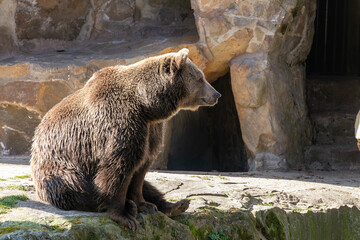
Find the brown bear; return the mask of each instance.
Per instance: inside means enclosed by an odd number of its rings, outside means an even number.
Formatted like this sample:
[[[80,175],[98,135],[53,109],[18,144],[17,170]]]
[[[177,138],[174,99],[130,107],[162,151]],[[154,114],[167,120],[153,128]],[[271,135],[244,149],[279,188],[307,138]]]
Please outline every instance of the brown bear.
[[[149,212],[161,211],[169,216],[180,214],[188,208],[189,200],[184,200],[174,203],[167,202],[157,189],[144,180],[145,175],[158,153],[163,134],[163,123],[182,109],[196,110],[200,106],[214,106],[221,95],[205,80],[204,75],[192,62],[188,57],[188,49],[183,49],[178,52],[149,58],[128,66],[115,66],[101,69],[90,78],[83,88],[66,97],[46,114],[37,128],[33,139],[31,165],[33,178],[39,198],[61,209],[91,211],[106,211],[110,218],[122,225],[136,230],[138,224],[135,218],[138,211]]]

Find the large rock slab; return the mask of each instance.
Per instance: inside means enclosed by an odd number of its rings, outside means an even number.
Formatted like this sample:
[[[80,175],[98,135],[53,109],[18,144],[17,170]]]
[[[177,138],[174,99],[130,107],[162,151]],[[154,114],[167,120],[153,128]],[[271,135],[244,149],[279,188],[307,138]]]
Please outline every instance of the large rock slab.
[[[86,19],[87,13],[89,12],[91,5],[90,1],[86,0],[71,0],[59,1],[55,0],[49,1],[40,0],[32,2],[21,0],[17,2],[17,7],[15,15],[16,31],[18,39],[21,40],[25,39],[28,40],[39,38],[49,39],[72,40],[76,39]]]
[[[301,84],[303,76],[294,76],[285,69],[279,70],[278,65],[274,65],[268,55],[263,53],[255,53],[253,54],[244,54],[232,60],[231,65],[231,75],[232,87],[244,141],[248,152],[249,162],[250,169],[256,170],[265,169],[273,169],[301,168],[303,163],[303,150],[305,143],[309,141],[310,127],[306,114],[305,96],[300,93],[294,93],[294,91],[303,91]],[[288,82],[292,75],[293,81],[297,81],[298,86],[297,90],[293,89]]]
[[[356,172],[292,172],[272,173],[268,172],[234,173],[164,172],[148,172],[146,179],[158,187],[169,201],[175,201],[184,198],[191,199],[190,207],[183,215],[173,218],[169,218],[160,213],[148,215],[139,214],[138,219],[142,228],[136,232],[120,227],[102,213],[94,213],[74,211],[63,211],[37,200],[29,173],[28,159],[4,159],[0,161],[0,168],[6,173],[0,183],[0,200],[16,195],[24,195],[30,200],[24,201],[18,201],[17,205],[0,214],[0,239],[155,239],[206,239],[214,237],[220,239],[278,239],[358,239],[360,235],[360,203],[358,189],[360,182],[360,175]]]

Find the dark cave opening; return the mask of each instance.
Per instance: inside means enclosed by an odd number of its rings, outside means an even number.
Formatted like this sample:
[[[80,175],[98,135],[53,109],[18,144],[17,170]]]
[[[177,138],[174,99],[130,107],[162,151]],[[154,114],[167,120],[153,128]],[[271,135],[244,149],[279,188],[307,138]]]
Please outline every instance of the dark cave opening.
[[[209,108],[204,107],[195,112],[187,111],[181,111],[177,116],[173,118],[170,124],[172,124],[171,143],[168,156],[168,170],[198,171],[209,171],[240,172],[247,171],[248,167],[245,147],[242,138],[240,125],[231,88],[230,73],[216,80],[212,85],[223,95],[216,106]]]

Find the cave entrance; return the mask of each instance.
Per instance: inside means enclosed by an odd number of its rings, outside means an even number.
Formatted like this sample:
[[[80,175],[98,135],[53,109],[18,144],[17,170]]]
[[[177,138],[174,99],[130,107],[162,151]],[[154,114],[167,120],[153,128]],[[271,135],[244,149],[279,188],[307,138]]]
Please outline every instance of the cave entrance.
[[[317,15],[315,21],[315,33],[311,51],[307,60],[307,74],[308,96],[310,113],[320,111],[345,111],[351,113],[358,112],[360,105],[360,13],[360,0],[337,1],[321,0],[317,0]]]
[[[312,48],[307,61],[307,69],[308,75],[324,75],[347,76],[360,76],[360,0],[335,1],[323,0],[317,0],[317,13],[315,23],[315,33]]]
[[[231,87],[230,74],[225,75],[212,84],[222,95],[217,105],[211,108],[203,107],[196,112],[186,111],[182,111],[175,116],[169,124],[172,124],[171,141],[168,157],[168,170],[199,171],[219,171],[230,172],[247,171],[248,167],[245,147],[242,138],[241,131]]]
[[[360,153],[357,149],[354,134],[354,127],[356,115],[360,107],[360,17],[359,13],[360,7],[360,0],[335,1],[325,0],[317,0],[317,13],[315,23],[315,33],[312,48],[307,60],[307,99],[310,117],[312,121],[314,130],[314,144],[307,153],[306,157],[309,164],[319,160],[324,165],[334,169],[344,168],[345,165],[350,166],[360,165]]]

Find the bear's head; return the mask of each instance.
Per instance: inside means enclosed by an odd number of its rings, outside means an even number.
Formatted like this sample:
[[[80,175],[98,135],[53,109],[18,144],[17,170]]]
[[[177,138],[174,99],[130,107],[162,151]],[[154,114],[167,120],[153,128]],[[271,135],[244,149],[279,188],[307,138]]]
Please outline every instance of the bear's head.
[[[184,109],[197,110],[201,106],[214,106],[218,101],[221,96],[221,94],[217,91],[209,84],[205,78],[204,74],[188,57],[189,50],[185,48],[174,54],[174,60],[173,64],[176,64],[177,73],[175,77],[174,81],[181,81],[184,83],[185,91],[185,96],[180,100],[179,104],[179,108]]]
[[[166,119],[172,116],[181,109],[196,110],[201,106],[212,106],[216,104],[221,96],[206,80],[202,71],[188,58],[189,50],[185,48],[175,53],[170,53],[151,58],[146,59],[144,64],[140,62],[134,65],[134,70],[141,66],[144,73],[142,76],[146,76],[143,81],[137,81],[138,92],[141,97],[142,101],[149,116],[153,119]]]
[[[176,53],[172,53],[164,55],[163,60],[161,65],[162,71],[162,77],[167,79],[166,81],[171,83],[171,85],[176,86],[179,94],[178,108],[181,109],[197,110],[201,106],[214,106],[218,101],[221,96],[221,94],[212,87],[206,80],[203,72],[188,58],[189,50],[185,48]]]

